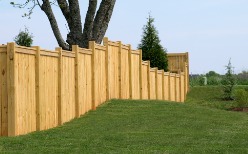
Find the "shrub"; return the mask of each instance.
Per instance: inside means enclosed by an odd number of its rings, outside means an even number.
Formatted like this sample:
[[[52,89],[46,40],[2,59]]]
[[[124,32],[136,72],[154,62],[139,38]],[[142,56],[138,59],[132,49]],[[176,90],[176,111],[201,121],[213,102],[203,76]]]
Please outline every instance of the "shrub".
[[[204,76],[202,75],[198,75],[194,77],[190,76],[190,85],[191,87],[198,86],[204,86]]]
[[[248,91],[244,89],[237,89],[235,92],[235,98],[237,105],[237,107],[248,107]]]
[[[21,46],[31,47],[30,46],[32,45],[33,41],[32,37],[33,39],[32,33],[31,35],[26,27],[25,26],[25,30],[24,31],[20,31],[18,35],[14,38],[15,43]]]
[[[207,78],[207,81],[208,85],[220,85],[221,83],[221,78],[216,76],[211,76]]]

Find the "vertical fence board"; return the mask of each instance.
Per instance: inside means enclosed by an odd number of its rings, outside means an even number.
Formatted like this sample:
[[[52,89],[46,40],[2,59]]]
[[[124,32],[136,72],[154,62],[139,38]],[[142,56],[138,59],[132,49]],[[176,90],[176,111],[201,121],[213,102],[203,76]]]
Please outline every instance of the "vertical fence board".
[[[148,70],[148,62],[146,61],[147,62],[143,62],[142,65],[142,99],[149,99],[148,90],[148,72],[147,74]]]
[[[162,70],[158,70],[157,77],[157,98],[158,100],[162,100],[163,98],[163,71]]]
[[[181,73],[180,84],[180,86],[181,98],[180,102],[184,102],[185,100],[185,82],[183,81],[185,81],[184,77],[185,79],[185,74],[183,73]]]
[[[180,77],[177,73],[176,78],[176,87],[175,91],[176,95],[176,101],[179,102],[180,102]]]
[[[108,81],[107,83],[109,87],[109,99],[115,99],[119,98],[119,63],[119,43],[115,42],[109,42],[107,38],[104,38],[104,47],[105,45],[108,51],[108,71]]]
[[[137,51],[132,51],[131,58],[131,78],[132,82],[131,86],[132,92],[132,99],[140,99],[140,71],[139,72],[140,68],[140,52],[139,50]]]
[[[175,94],[176,96],[175,91],[175,86],[176,88],[175,83],[176,85],[175,76],[177,76],[173,73],[171,73],[170,76],[170,101],[176,101],[176,97]]]
[[[78,62],[79,75],[78,79],[79,85],[78,91],[79,95],[79,115],[82,115],[92,109],[92,70],[92,65],[91,67],[92,59],[92,51],[90,50],[83,49],[79,49],[79,64]],[[86,51],[89,53],[84,53],[82,52]]]
[[[0,136],[7,136],[8,134],[8,111],[7,88],[7,46],[0,46],[1,51],[0,54]]]
[[[74,117],[75,119],[75,66],[75,58],[71,57],[68,57],[64,55],[66,52],[67,51],[63,51],[62,56],[63,54],[62,61],[62,84],[61,88],[62,92],[61,109],[62,119],[61,119],[63,124],[64,123],[73,119]],[[75,53],[74,54],[75,56]]]
[[[121,94],[120,98],[123,99],[129,99],[130,97],[130,89],[129,85],[130,86],[129,82],[130,82],[129,65],[129,59],[130,47],[128,46],[121,45],[120,58],[120,70],[121,68],[120,74],[121,72],[120,77],[120,94]]]
[[[157,69],[152,68],[154,69],[150,69],[150,98],[151,100],[155,100],[156,98],[156,71],[155,70]]]
[[[106,81],[107,83],[106,60],[106,46],[94,45],[92,47],[91,45],[93,52],[93,56],[94,62],[93,60],[94,65],[93,70],[93,75],[94,88],[93,86],[94,95],[95,101],[94,99],[95,105],[95,107],[99,106],[107,100],[106,95],[107,88]],[[94,44],[94,42],[92,43]]]
[[[165,72],[164,75],[164,100],[169,100],[169,94],[170,96],[169,90],[170,92],[169,79],[169,72]]]

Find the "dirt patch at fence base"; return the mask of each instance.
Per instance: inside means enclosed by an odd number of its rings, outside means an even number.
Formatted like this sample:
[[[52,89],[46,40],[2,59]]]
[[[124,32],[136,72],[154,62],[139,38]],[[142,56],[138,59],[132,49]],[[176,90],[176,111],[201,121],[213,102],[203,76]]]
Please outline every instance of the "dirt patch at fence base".
[[[234,107],[236,108],[231,108],[230,111],[243,112],[248,112],[248,107]]]

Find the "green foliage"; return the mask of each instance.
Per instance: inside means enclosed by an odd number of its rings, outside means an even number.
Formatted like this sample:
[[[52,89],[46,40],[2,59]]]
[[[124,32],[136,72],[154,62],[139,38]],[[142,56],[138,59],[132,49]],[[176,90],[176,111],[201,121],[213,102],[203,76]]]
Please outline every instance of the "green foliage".
[[[211,76],[207,78],[207,82],[208,80],[207,84],[210,85],[221,85],[221,82],[222,78],[218,76]]]
[[[236,80],[238,81],[236,81],[238,85],[248,85],[248,71],[242,71],[242,72],[236,75]]]
[[[239,89],[235,91],[235,100],[237,103],[237,107],[248,107],[248,90],[246,89]]]
[[[222,91],[222,86],[198,86],[191,88],[188,94],[187,95],[186,104],[189,104],[194,105],[207,107],[211,108],[215,108],[223,110],[228,110],[231,108],[235,107],[235,105],[236,105],[234,101],[226,101],[222,99],[223,92]]]
[[[14,38],[15,43],[21,46],[31,47],[29,46],[31,46],[33,42],[33,38],[32,33],[31,35],[26,27],[25,26],[25,30],[24,31],[20,31],[18,35]]]
[[[155,27],[153,23],[154,22],[154,18],[152,18],[149,14],[149,17],[147,23],[144,27],[143,29],[143,33],[141,42],[138,46],[139,49],[142,49],[142,59],[145,60],[150,60],[150,63],[151,67],[158,67],[158,69],[163,69],[166,71],[168,71],[168,65],[166,49],[162,47],[161,43],[160,45],[160,40],[158,36],[158,32]]]
[[[190,76],[190,85],[191,87],[200,86],[204,86],[204,75],[198,75],[194,77]]]
[[[219,74],[214,71],[209,71],[206,75],[207,78],[214,77],[219,77],[221,75]]]
[[[229,60],[229,62],[227,66],[226,67],[227,72],[226,72],[225,76],[224,76],[222,81],[223,91],[224,92],[223,95],[223,99],[228,100],[233,100],[233,91],[235,83],[235,77],[233,73],[233,69],[232,71],[233,68],[231,64],[231,60]]]

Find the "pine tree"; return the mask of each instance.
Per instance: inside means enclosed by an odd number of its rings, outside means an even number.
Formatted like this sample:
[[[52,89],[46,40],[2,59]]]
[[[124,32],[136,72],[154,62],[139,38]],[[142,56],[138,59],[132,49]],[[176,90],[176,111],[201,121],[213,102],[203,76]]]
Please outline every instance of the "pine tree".
[[[228,65],[226,67],[227,72],[226,73],[223,80],[222,79],[223,93],[224,91],[223,96],[223,98],[226,100],[233,100],[233,94],[235,83],[235,77],[232,69],[233,69],[231,62],[231,60],[230,58]]]
[[[155,27],[153,23],[154,22],[154,18],[153,18],[149,15],[147,23],[143,28],[143,33],[141,42],[138,46],[139,49],[142,49],[142,60],[150,60],[150,63],[151,67],[158,67],[158,69],[163,69],[166,71],[168,71],[168,65],[166,49],[164,49],[160,43],[160,40],[158,36],[158,32]]]

